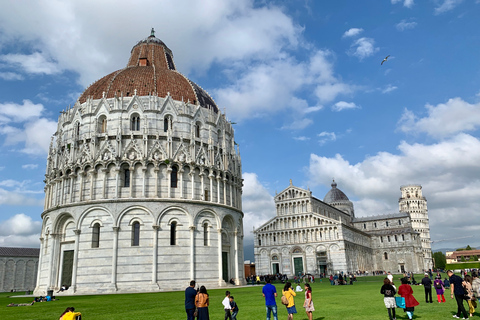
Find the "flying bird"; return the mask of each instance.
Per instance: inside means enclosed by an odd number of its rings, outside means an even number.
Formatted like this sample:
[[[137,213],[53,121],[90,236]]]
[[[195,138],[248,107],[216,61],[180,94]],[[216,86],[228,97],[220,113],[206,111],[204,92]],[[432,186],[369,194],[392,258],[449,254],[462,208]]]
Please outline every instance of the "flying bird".
[[[387,61],[388,57],[390,57],[390,55],[387,55],[383,60],[381,63],[382,66],[383,64],[383,63]]]

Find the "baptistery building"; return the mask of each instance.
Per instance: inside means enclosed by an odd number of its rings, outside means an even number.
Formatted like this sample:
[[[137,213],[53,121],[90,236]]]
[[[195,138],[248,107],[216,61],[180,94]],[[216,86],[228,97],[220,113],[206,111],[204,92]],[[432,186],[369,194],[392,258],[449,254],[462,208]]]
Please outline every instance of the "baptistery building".
[[[78,99],[74,106],[61,112],[48,155],[45,179],[45,200],[37,283],[35,294],[40,295],[65,285],[70,293],[104,293],[157,291],[184,288],[192,278],[199,284],[209,287],[225,286],[232,278],[238,285],[244,283],[243,266],[243,243],[242,182],[240,153],[234,141],[234,129],[208,93],[177,70],[172,51],[153,34],[134,45],[126,67],[108,74],[88,87]]]
[[[410,271],[419,272],[432,267],[427,205],[420,185],[401,186],[402,196],[399,201],[399,212],[361,217],[355,217],[353,202],[337,187],[335,180],[331,185],[331,189],[322,200],[315,198],[310,191],[294,186],[290,180],[290,186],[275,196],[276,215],[254,231],[254,243],[255,265],[257,274],[274,274],[279,273],[293,276],[306,273],[313,275],[357,272],[388,271],[395,273]]]

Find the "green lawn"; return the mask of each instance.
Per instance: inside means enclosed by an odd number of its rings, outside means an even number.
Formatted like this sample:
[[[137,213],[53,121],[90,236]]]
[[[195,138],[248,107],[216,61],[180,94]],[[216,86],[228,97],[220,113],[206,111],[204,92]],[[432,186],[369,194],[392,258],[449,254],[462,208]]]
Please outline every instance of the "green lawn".
[[[59,301],[36,303],[32,306],[14,307],[6,307],[10,302],[19,303],[31,302],[30,298],[11,298],[11,293],[0,293],[0,320],[6,320],[48,320],[57,319],[66,307],[73,306],[82,313],[82,318],[86,320],[115,320],[122,319],[135,320],[156,319],[169,320],[186,319],[184,308],[184,292],[180,292],[82,296],[61,297]],[[315,320],[334,319],[371,319],[388,320],[388,315],[383,303],[383,296],[379,293],[384,276],[371,277],[360,277],[358,282],[351,286],[331,286],[328,280],[312,284],[312,294],[316,310],[313,314]],[[248,320],[265,319],[265,312],[264,301],[261,291],[262,286],[251,286],[243,288],[234,288],[230,290],[239,306],[239,314],[237,318],[241,320]],[[456,310],[456,304],[446,292],[447,303],[437,304],[434,289],[433,294],[434,303],[428,305],[424,301],[424,291],[422,286],[413,286],[415,296],[420,303],[415,312],[415,319],[424,320],[452,319],[452,315]],[[223,319],[223,308],[221,302],[224,296],[224,290],[209,290],[210,298],[209,312],[212,320]],[[299,293],[295,301],[299,313],[293,318],[297,320],[307,318],[302,306],[304,299],[303,293]],[[277,301],[279,313],[279,319],[287,319],[286,308],[281,304],[278,296]],[[406,314],[402,310],[397,308],[397,319],[407,319]],[[282,284],[276,284],[277,290],[280,294],[282,288]],[[395,279],[395,285],[399,286],[400,282]],[[422,276],[418,275],[415,279],[420,280]],[[475,316],[480,316],[480,312],[476,312]]]

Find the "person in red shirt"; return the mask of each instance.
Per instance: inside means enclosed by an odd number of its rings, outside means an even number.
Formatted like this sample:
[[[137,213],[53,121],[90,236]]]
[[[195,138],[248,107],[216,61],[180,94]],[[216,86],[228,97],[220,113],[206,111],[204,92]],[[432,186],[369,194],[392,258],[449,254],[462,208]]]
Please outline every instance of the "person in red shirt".
[[[405,307],[404,311],[406,312],[408,317],[410,320],[413,318],[414,308],[415,306],[419,305],[419,303],[415,298],[413,295],[413,291],[412,287],[408,284],[408,279],[406,278],[401,278],[401,283],[403,284],[399,287],[398,292],[404,299],[405,297]]]

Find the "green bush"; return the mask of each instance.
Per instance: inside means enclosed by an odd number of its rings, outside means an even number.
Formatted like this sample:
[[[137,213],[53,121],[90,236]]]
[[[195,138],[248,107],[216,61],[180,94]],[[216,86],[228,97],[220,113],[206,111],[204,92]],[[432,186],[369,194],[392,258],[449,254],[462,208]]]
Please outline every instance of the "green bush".
[[[459,262],[455,263],[449,264],[446,265],[446,269],[450,269],[452,270],[459,269],[465,269],[480,268],[480,262]]]

